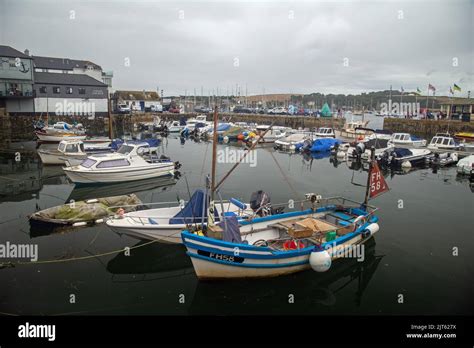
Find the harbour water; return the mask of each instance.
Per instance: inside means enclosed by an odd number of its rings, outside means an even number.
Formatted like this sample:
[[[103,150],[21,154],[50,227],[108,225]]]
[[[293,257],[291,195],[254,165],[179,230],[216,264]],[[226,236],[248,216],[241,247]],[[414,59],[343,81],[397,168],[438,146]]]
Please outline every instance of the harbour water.
[[[156,179],[143,182],[87,187],[76,187],[68,182],[60,167],[38,167],[22,177],[39,177],[38,184],[20,195],[5,195],[0,200],[0,243],[38,244],[38,261],[57,260],[52,263],[34,263],[0,268],[0,313],[27,315],[88,314],[164,314],[168,315],[213,314],[471,314],[473,309],[474,240],[472,236],[474,197],[467,178],[457,177],[455,167],[439,169],[421,168],[398,174],[387,173],[386,179],[391,191],[371,201],[379,208],[380,230],[373,240],[365,246],[365,259],[361,263],[354,259],[339,259],[327,273],[316,273],[311,270],[273,279],[206,282],[198,281],[183,246],[157,243],[136,247],[147,242],[114,233],[105,225],[52,232],[30,228],[28,215],[38,210],[80,199],[136,193],[143,202],[171,202],[189,198],[189,193],[203,185],[205,176],[210,170],[212,143],[187,141],[183,144],[178,138],[169,137],[163,139],[160,151],[183,164],[180,179]],[[299,154],[278,153],[271,148],[259,148],[255,157],[256,166],[246,163],[239,166],[221,188],[222,198],[235,197],[247,202],[252,192],[261,189],[270,194],[273,203],[282,203],[303,198],[303,193],[312,192],[326,197],[339,195],[358,200],[363,200],[365,188],[355,184],[365,185],[367,174],[363,167],[329,157],[305,157]],[[2,174],[2,184],[20,179],[20,174]],[[218,163],[218,177],[227,172],[233,163]],[[131,247],[129,257],[123,252],[109,253]],[[219,145],[219,151],[229,145]],[[71,262],[70,258],[85,258]]]

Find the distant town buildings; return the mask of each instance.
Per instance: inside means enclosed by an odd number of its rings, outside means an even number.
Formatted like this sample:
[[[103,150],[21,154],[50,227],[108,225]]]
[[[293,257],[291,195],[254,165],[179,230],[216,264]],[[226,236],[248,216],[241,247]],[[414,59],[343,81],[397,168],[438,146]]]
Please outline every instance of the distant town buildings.
[[[161,99],[159,95],[156,91],[134,91],[116,90],[112,97],[113,110],[117,111],[119,105],[124,105],[130,108],[131,111],[151,111],[157,107],[161,105]]]

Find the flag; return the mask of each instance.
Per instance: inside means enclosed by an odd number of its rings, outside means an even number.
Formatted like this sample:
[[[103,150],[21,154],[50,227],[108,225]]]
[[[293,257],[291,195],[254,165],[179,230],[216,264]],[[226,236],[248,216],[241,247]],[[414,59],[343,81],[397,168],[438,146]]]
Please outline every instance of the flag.
[[[461,89],[458,85],[454,84],[454,90],[457,91],[461,92]]]
[[[421,94],[421,90],[417,87],[417,93],[420,94]]]
[[[436,89],[433,85],[429,84],[428,89],[428,90],[432,90],[434,93],[436,90]]]
[[[450,86],[450,94],[454,95],[454,92],[452,88]]]
[[[376,161],[374,161],[369,174],[370,176],[370,187],[369,196],[370,198],[374,198],[385,192],[389,191],[388,185],[387,184],[380,170]]]

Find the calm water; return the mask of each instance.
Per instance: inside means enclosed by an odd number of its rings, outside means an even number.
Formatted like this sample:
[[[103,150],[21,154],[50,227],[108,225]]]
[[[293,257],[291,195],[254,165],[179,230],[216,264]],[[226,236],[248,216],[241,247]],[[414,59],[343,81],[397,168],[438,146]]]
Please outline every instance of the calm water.
[[[473,309],[474,239],[472,234],[474,203],[468,180],[456,176],[455,168],[446,168],[435,173],[430,169],[418,169],[402,175],[387,175],[386,179],[391,191],[373,200],[372,204],[379,206],[380,230],[373,241],[367,245],[365,261],[343,260],[335,262],[329,273],[320,274],[310,271],[274,279],[209,282],[198,282],[183,246],[154,243],[131,251],[131,256],[116,254],[79,261],[24,265],[0,269],[0,312],[18,314],[345,314],[471,314]],[[77,188],[67,182],[60,168],[35,166],[33,159],[29,170],[0,176],[2,186],[24,178],[30,184],[22,186],[22,195],[5,195],[0,202],[0,243],[38,243],[40,260],[63,259],[104,253],[143,243],[130,237],[117,235],[103,225],[54,233],[30,229],[27,216],[38,210],[80,199],[135,192],[145,202],[174,201],[178,198],[188,199],[187,179],[190,191],[202,186],[204,175],[210,171],[211,144],[188,141],[183,145],[177,138],[164,139],[162,151],[183,164],[181,171],[183,175],[179,180],[156,180],[103,187]],[[235,197],[247,201],[254,190],[262,189],[271,194],[273,203],[287,202],[290,198],[299,200],[306,191],[328,196],[341,195],[362,201],[365,189],[350,182],[365,183],[367,173],[361,169],[351,169],[350,164],[334,162],[331,158],[305,158],[300,155],[290,155],[262,148],[257,150],[257,166],[241,165],[226,182],[221,191],[223,197]],[[219,164],[218,173],[222,176],[232,164]],[[289,293],[295,295],[295,303],[288,304]],[[453,247],[459,247],[459,256],[452,256]],[[404,304],[397,303],[399,293],[404,295]],[[76,304],[69,303],[71,293],[76,296]],[[184,295],[184,303],[179,302],[180,294]]]

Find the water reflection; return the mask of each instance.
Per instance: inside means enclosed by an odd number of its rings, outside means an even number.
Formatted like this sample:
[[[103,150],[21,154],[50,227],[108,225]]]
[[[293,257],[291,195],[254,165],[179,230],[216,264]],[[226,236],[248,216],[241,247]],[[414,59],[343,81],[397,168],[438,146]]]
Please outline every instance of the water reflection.
[[[308,313],[317,314],[331,311],[331,307],[344,305],[339,300],[339,294],[344,292],[343,299],[350,297],[349,301],[357,307],[361,306],[364,294],[384,255],[376,255],[375,250],[376,243],[374,237],[365,244],[365,258],[362,263],[354,259],[343,259],[335,261],[330,271],[325,273],[316,273],[311,270],[287,276],[257,280],[234,280],[222,282],[198,282],[193,302],[190,308],[190,314],[206,315],[225,314],[241,315],[270,313],[275,314],[285,314]],[[294,295],[294,303],[288,303],[289,294]]]

